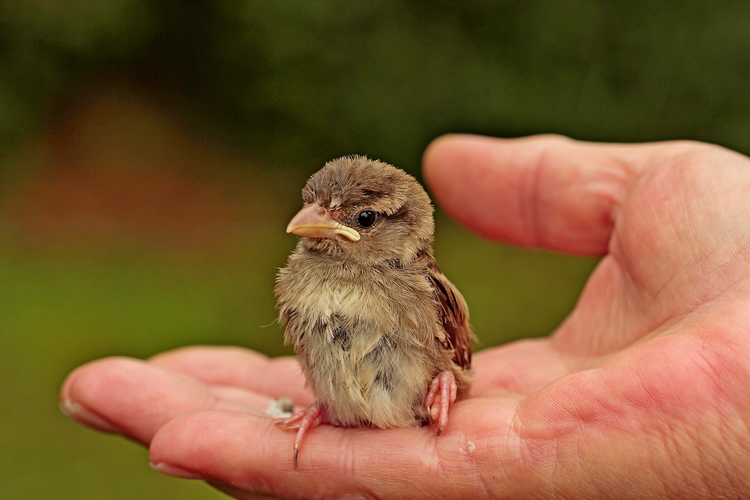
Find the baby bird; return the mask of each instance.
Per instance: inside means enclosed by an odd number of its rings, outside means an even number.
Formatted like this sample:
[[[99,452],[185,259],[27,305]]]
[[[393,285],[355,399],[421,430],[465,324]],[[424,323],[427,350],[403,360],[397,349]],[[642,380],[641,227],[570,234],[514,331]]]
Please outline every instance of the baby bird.
[[[293,344],[306,380],[318,400],[309,407],[278,423],[282,429],[298,429],[294,449],[294,465],[297,469],[299,449],[306,431],[322,423],[343,426],[374,426],[382,428],[416,426],[435,421],[438,436],[447,425],[449,407],[459,397],[466,396],[470,387],[471,339],[467,306],[461,294],[438,269],[431,248],[434,233],[433,210],[427,193],[414,178],[394,166],[360,156],[348,156],[331,161],[311,177],[302,191],[304,206],[289,223],[286,231],[301,237],[285,268],[280,270],[275,289],[281,324],[286,325],[285,340]]]

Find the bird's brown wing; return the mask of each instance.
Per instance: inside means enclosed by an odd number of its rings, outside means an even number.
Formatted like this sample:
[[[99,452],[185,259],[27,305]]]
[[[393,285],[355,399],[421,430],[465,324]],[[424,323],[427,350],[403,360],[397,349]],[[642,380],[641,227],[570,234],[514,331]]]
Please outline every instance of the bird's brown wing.
[[[454,362],[464,369],[470,369],[472,356],[471,345],[472,335],[468,320],[468,306],[460,293],[439,269],[434,259],[430,255],[428,261],[429,277],[439,302],[441,320],[445,334],[442,338],[437,339],[445,348],[454,350]]]

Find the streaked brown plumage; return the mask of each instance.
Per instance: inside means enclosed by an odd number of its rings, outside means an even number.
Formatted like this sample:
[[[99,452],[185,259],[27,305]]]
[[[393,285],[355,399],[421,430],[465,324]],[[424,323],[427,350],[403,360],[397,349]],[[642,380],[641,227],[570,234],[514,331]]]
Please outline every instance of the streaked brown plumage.
[[[286,231],[302,236],[286,267],[279,272],[275,291],[282,324],[286,325],[285,339],[294,346],[307,381],[317,398],[316,404],[280,423],[283,428],[298,428],[294,459],[296,469],[299,446],[307,429],[324,422],[340,426],[371,425],[384,428],[420,425],[431,420],[437,422],[438,434],[446,427],[448,408],[456,398],[466,395],[470,386],[471,340],[467,307],[463,297],[439,270],[431,252],[434,224],[429,196],[413,177],[388,164],[354,155],[331,161],[311,177],[303,190],[304,207],[291,221]]]

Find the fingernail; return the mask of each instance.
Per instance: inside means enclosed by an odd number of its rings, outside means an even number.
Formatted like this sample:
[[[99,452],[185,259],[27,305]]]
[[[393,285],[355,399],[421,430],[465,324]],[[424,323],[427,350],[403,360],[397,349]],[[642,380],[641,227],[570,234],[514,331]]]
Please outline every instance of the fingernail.
[[[182,468],[175,466],[162,462],[155,463],[150,461],[150,465],[152,469],[170,476],[185,479],[204,479],[204,477],[200,475]]]
[[[60,406],[61,411],[66,415],[84,424],[106,432],[117,433],[121,433],[122,431],[104,418],[90,411],[81,405],[66,397],[61,403]]]

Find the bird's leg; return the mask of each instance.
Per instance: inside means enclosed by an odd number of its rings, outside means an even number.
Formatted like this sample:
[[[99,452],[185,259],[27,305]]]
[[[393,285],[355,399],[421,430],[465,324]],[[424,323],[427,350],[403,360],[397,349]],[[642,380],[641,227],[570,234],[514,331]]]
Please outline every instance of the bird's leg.
[[[307,408],[297,412],[291,416],[285,419],[280,419],[275,422],[278,427],[284,430],[288,430],[297,429],[297,433],[294,445],[294,469],[298,469],[298,456],[302,440],[307,431],[325,422],[325,412],[323,407],[317,400]]]
[[[443,371],[436,376],[432,381],[427,392],[424,403],[428,410],[430,421],[437,422],[437,435],[440,435],[447,425],[448,419],[448,411],[451,405],[455,402],[457,395],[457,386],[454,374],[449,371]]]

